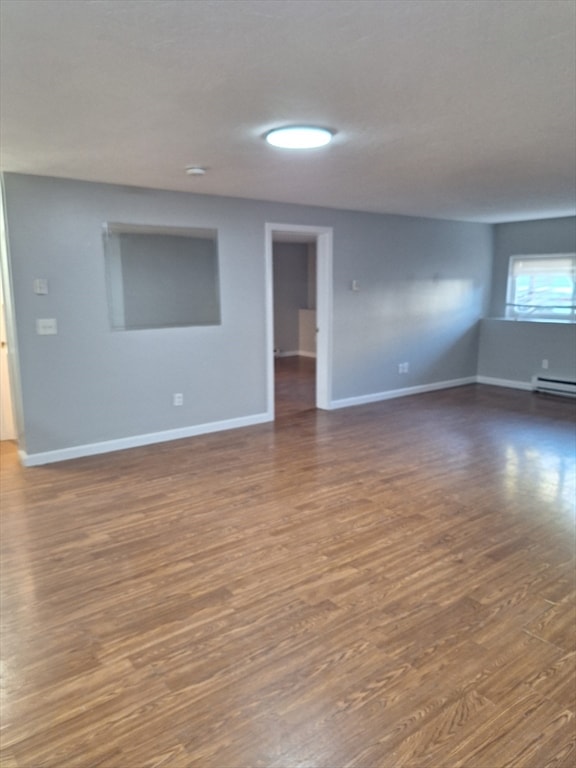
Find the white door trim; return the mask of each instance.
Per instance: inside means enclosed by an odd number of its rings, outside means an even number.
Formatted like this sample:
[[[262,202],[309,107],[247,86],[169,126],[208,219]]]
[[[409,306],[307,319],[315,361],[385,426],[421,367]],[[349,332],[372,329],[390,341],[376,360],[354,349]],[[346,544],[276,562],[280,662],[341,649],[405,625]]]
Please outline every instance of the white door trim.
[[[16,389],[19,379],[16,346],[15,325],[13,319],[13,299],[11,289],[11,280],[7,226],[5,207],[4,176],[0,173],[0,304],[0,311],[2,315],[0,335],[4,346],[0,353],[2,357],[2,383],[0,395],[0,424],[0,439],[5,440],[21,439],[19,444],[23,445],[22,430],[17,426],[23,422],[21,415],[22,411],[20,391]]]
[[[298,234],[315,237],[317,245],[316,253],[317,285],[317,345],[316,368],[316,408],[327,410],[332,409],[332,337],[333,315],[333,228],[290,224],[265,223],[266,334],[267,380],[267,413],[271,421],[274,419],[274,307],[273,284],[273,243],[275,234]]]

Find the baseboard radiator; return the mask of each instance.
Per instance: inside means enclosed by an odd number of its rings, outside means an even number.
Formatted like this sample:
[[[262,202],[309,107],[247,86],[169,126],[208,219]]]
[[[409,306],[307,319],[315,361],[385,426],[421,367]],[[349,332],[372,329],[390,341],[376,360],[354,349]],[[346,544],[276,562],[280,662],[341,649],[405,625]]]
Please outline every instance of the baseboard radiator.
[[[533,389],[537,392],[562,396],[569,397],[576,397],[576,381],[567,379],[556,378],[540,376],[533,376]]]

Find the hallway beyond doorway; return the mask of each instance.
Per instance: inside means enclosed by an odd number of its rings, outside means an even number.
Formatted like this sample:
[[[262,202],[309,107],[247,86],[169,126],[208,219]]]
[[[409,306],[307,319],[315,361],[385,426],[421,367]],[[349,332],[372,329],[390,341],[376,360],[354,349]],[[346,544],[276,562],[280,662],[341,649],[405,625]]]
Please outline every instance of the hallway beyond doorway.
[[[276,419],[281,418],[316,409],[315,398],[315,386],[316,362],[314,358],[298,356],[275,358],[275,397]]]

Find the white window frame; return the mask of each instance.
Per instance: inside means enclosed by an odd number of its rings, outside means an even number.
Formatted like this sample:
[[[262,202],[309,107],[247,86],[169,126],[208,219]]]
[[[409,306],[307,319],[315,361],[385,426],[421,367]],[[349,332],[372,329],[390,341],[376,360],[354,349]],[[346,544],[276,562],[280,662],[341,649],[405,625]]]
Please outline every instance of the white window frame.
[[[508,273],[505,313],[506,318],[525,321],[537,321],[546,320],[560,322],[576,323],[576,253],[556,253],[549,254],[514,255],[510,257]],[[557,311],[566,307],[562,306],[555,307],[547,304],[540,305],[519,303],[515,294],[515,280],[519,263],[524,262],[545,262],[559,259],[572,261],[568,273],[572,281],[572,291],[571,302],[566,313]]]

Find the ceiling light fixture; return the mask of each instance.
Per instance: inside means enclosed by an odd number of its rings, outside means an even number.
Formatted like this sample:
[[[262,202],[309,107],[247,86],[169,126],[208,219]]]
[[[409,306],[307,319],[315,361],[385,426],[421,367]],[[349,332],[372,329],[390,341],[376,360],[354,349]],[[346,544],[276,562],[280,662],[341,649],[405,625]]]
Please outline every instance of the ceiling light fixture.
[[[202,176],[206,174],[207,169],[203,167],[197,166],[189,166],[185,168],[186,175],[197,176]]]
[[[310,149],[320,147],[329,143],[334,136],[334,132],[324,128],[309,126],[289,126],[281,128],[274,129],[265,134],[264,138],[270,144],[276,147],[292,149]]]

